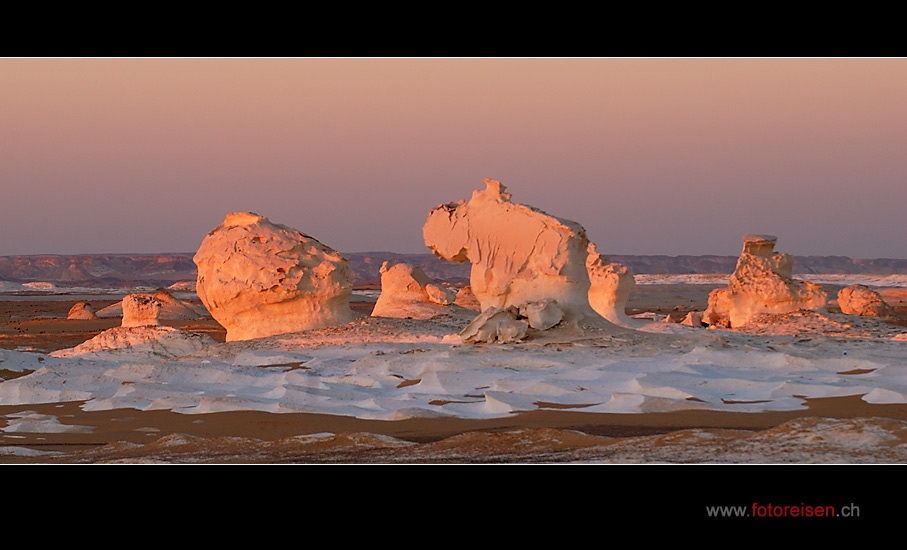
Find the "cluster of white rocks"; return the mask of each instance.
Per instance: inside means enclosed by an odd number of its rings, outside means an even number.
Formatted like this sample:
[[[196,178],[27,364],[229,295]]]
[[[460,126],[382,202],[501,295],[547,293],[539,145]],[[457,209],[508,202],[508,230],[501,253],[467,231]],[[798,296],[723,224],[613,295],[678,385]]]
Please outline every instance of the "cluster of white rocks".
[[[86,302],[78,302],[69,312],[68,319],[95,319],[122,316],[121,325],[105,331],[73,348],[56,351],[49,355],[56,357],[76,357],[106,360],[122,356],[145,356],[163,358],[177,357],[198,351],[215,341],[208,336],[161,325],[162,320],[194,319],[205,316],[190,305],[174,297],[168,291],[162,290],[153,294],[129,294],[119,302],[97,312]]]
[[[152,294],[144,293],[126,295],[121,301],[97,311],[90,303],[84,301],[78,302],[70,308],[67,319],[91,320],[115,317],[122,317],[122,326],[159,326],[161,320],[181,320],[196,319],[208,316],[207,311],[200,311],[190,304],[176,298],[169,292],[164,289]]]
[[[423,227],[424,242],[435,255],[453,262],[471,261],[470,285],[457,293],[431,281],[422,269],[405,263],[381,265],[381,293],[371,314],[376,317],[428,319],[462,306],[480,312],[459,335],[464,342],[516,342],[560,324],[592,323],[636,327],[625,311],[628,297],[635,284],[632,272],[600,255],[579,223],[550,215],[533,207],[514,203],[501,182],[485,179],[485,188],[474,191],[470,199],[432,208]],[[227,341],[244,340],[346,324],[354,319],[349,304],[351,291],[349,262],[336,251],[309,236],[253,213],[241,212],[226,215],[224,222],[206,236],[194,258],[199,270],[195,288],[207,310],[227,331]],[[705,313],[691,312],[681,324],[741,327],[759,314],[825,309],[828,297],[819,285],[791,278],[792,256],[774,252],[776,237],[768,235],[745,235],[743,250],[727,287],[712,292]],[[169,317],[198,314],[163,290],[155,295],[129,295],[119,305],[124,327],[159,327],[163,309]],[[856,287],[843,290],[837,299],[844,313],[887,316],[893,313],[872,289]],[[107,317],[111,312],[95,312],[86,304],[76,304],[69,318]]]
[[[732,327],[744,326],[758,315],[788,313],[802,309],[820,311],[826,308],[828,297],[820,285],[792,278],[793,257],[788,254],[774,252],[777,236],[750,234],[743,237],[744,246],[735,270],[731,276],[727,288],[717,289],[710,294],[707,309],[703,315],[703,322],[709,325]]]
[[[120,317],[131,319],[153,318],[155,317],[159,320],[185,320],[209,317],[209,313],[173,296],[169,291],[163,289],[153,293],[143,293],[131,295],[122,301],[104,308],[96,312],[97,318]],[[149,302],[144,306],[139,305],[143,302]],[[158,303],[156,307],[150,299]],[[144,311],[139,311],[139,307],[143,307]],[[157,310],[156,316],[152,310]],[[132,303],[126,305],[127,300]]]
[[[539,301],[527,303],[518,308],[514,306],[509,306],[505,308],[491,307],[484,310],[460,333],[462,340],[467,343],[496,342],[507,343],[520,341],[526,338],[530,328],[543,331],[558,325],[564,318],[564,311],[560,308],[555,300],[548,299]]]

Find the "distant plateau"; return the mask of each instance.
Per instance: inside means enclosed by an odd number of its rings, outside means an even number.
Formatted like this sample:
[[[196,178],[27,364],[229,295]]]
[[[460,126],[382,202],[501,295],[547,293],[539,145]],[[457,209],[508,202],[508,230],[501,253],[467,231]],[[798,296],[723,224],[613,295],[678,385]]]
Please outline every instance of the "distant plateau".
[[[196,269],[192,253],[173,253],[169,254],[113,254],[0,256],[0,280],[20,283],[40,281],[70,286],[101,287],[168,286],[176,282],[196,280]],[[468,282],[470,266],[469,262],[457,264],[445,261],[430,254],[404,254],[388,252],[343,253],[350,260],[353,285],[377,285],[380,281],[379,269],[384,261],[409,263],[421,267],[431,279],[455,284]],[[733,272],[738,257],[710,255],[695,256],[637,255],[608,255],[608,260],[620,263],[630,268],[634,274],[717,274]],[[804,256],[795,258],[794,274],[907,274],[907,259],[857,259],[841,256]]]

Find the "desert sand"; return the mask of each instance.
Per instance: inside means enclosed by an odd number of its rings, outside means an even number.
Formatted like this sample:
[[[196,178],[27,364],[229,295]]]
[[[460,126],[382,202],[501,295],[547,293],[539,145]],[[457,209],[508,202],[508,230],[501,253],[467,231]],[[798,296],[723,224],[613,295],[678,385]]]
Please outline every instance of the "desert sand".
[[[568,401],[537,402],[530,410],[491,415],[401,415],[393,419],[361,415],[259,410],[229,410],[191,413],[115,406],[105,410],[86,405],[91,400],[68,399],[0,406],[0,463],[630,463],[901,463],[907,460],[907,404],[902,402],[870,403],[860,393],[802,399],[802,406],[771,408],[755,402],[736,412],[732,397],[717,409],[688,400],[690,408],[672,406],[641,412],[588,412],[597,408]],[[66,314],[76,301],[88,300],[97,310],[117,302],[113,296],[55,296],[37,293],[31,296],[5,296],[0,309],[0,350],[18,350],[18,354],[39,355],[75,346],[118,324],[120,319],[66,320]],[[300,333],[289,339],[297,352],[341,350],[336,338],[351,340],[363,331],[382,333],[390,341],[396,332],[424,330],[430,332],[463,325],[469,319],[451,318],[425,329],[424,321],[369,318],[374,299],[355,299],[350,303],[355,317],[350,326]],[[646,312],[679,321],[689,311],[706,309],[709,293],[720,284],[638,284],[626,303],[628,316]],[[785,359],[797,356],[797,345],[806,349],[824,339],[821,334],[806,335],[804,331],[783,333],[766,325],[725,337],[729,349],[766,353],[774,347]],[[862,335],[852,340],[855,352],[907,330],[904,288],[878,289],[899,315],[889,322],[851,318],[850,330]],[[161,321],[165,325],[207,334],[225,349],[209,355],[211,361],[221,356],[265,352],[267,345],[240,349],[224,342],[226,331],[210,318],[185,321]],[[577,344],[556,338],[534,343],[476,346],[477,350],[523,357],[521,346],[535,345],[546,352],[575,352]],[[436,339],[425,344],[387,345],[373,353],[397,353],[399,360],[438,356],[448,349]],[[0,362],[0,387],[27,378],[33,371],[5,369]],[[261,370],[306,368],[300,365],[269,363],[254,355],[250,365]],[[620,353],[645,355],[643,339],[628,343]],[[907,342],[890,344],[898,357],[907,352]],[[419,379],[401,379],[399,387],[418,385]],[[694,334],[710,336],[718,332],[700,328]],[[825,285],[832,297],[842,286]],[[848,377],[873,376],[856,369]],[[833,307],[824,323],[837,320]],[[136,369],[151,361],[135,358]],[[804,317],[786,326],[804,325]],[[619,338],[611,344],[618,353]]]

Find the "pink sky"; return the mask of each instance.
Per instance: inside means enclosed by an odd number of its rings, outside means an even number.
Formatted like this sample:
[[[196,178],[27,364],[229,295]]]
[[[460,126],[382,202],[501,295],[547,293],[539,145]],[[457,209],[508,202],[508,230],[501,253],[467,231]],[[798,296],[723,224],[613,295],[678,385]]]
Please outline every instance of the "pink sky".
[[[253,211],[304,232],[341,251],[427,252],[420,230],[431,207],[468,197],[487,178],[501,180],[517,201],[580,222],[605,254],[738,254],[743,233],[769,233],[779,236],[778,250],[794,254],[907,258],[907,59],[700,59],[243,59],[0,59],[0,254],[192,252],[229,211]]]

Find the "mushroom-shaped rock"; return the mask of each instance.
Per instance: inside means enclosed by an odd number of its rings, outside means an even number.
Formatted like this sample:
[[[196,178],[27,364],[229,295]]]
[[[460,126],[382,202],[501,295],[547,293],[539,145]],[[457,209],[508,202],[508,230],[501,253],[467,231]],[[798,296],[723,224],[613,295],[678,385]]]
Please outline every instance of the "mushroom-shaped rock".
[[[390,267],[389,262],[384,262],[380,269],[381,277],[381,292],[372,312],[372,316],[380,317],[428,319],[446,311],[446,306],[454,302],[456,295],[451,291],[433,283],[420,267],[401,262]]]
[[[89,302],[81,301],[72,306],[67,315],[67,319],[84,320],[90,320],[99,319],[94,308]]]
[[[823,310],[827,304],[827,296],[822,286],[791,278],[793,258],[790,254],[777,253],[773,251],[777,238],[770,235],[744,235],[744,247],[734,272],[730,278],[728,288],[713,290],[709,296],[708,308],[703,315],[703,322],[712,325],[722,325],[730,327],[745,326],[755,315],[787,313],[802,309],[811,310]]]
[[[589,302],[592,308],[600,315],[613,323],[624,326],[632,324],[626,313],[626,306],[629,295],[635,285],[635,278],[629,269],[618,263],[610,263],[598,253],[594,244],[590,243],[586,263],[590,279]]]
[[[843,313],[852,315],[869,316],[874,316],[884,318],[892,318],[898,316],[893,309],[882,297],[878,292],[865,285],[857,284],[853,284],[840,290],[837,296],[838,304]]]
[[[476,190],[469,201],[444,204],[430,211],[423,229],[424,242],[438,257],[455,262],[471,261],[470,287],[483,309],[519,307],[527,303],[549,299],[556,300],[568,320],[601,319],[590,306],[588,296],[590,284],[585,262],[589,242],[584,229],[579,223],[554,217],[532,207],[513,203],[501,182],[485,179],[485,190]]]
[[[198,267],[197,293],[209,312],[227,330],[226,341],[244,340],[345,324],[353,320],[349,304],[351,291],[349,262],[336,251],[313,238],[287,226],[273,223],[265,217],[252,213],[234,213],[226,216],[225,221],[206,236],[193,259]]]
[[[123,316],[121,326],[126,327],[159,326],[160,322],[161,303],[153,296],[141,294],[131,294],[123,298],[122,303],[122,308]]]

